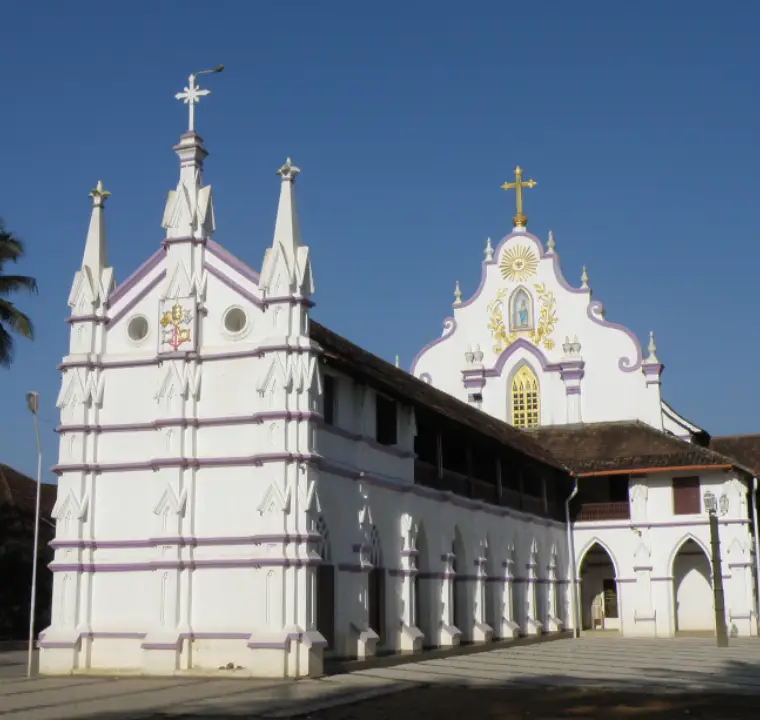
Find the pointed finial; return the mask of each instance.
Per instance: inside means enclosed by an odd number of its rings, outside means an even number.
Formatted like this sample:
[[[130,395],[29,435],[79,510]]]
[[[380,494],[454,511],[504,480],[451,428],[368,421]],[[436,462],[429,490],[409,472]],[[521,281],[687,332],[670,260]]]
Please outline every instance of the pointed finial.
[[[104,189],[102,181],[99,180],[95,188],[92,189],[88,196],[88,197],[92,198],[93,207],[103,207],[105,201],[111,194],[110,192]]]
[[[645,362],[650,363],[657,363],[659,362],[656,356],[656,347],[654,337],[654,332],[650,331],[649,335],[648,352],[649,354]]]
[[[300,173],[300,169],[292,164],[292,160],[289,156],[283,166],[276,171],[276,174],[281,176],[283,181],[294,181],[296,176]]]
[[[400,368],[400,359],[399,354],[396,354],[395,357],[395,366],[396,368]]]
[[[462,297],[462,293],[459,280],[457,280],[455,284],[455,288],[454,293],[455,300],[454,304],[456,305],[461,304]]]
[[[588,283],[589,279],[587,272],[585,264],[582,268],[581,279],[581,288],[588,289],[589,287]]]
[[[484,253],[486,262],[492,262],[494,253],[490,237],[488,237],[486,247]]]
[[[548,250],[551,254],[555,252],[555,242],[553,234],[553,231],[550,230],[548,236],[547,246]]]

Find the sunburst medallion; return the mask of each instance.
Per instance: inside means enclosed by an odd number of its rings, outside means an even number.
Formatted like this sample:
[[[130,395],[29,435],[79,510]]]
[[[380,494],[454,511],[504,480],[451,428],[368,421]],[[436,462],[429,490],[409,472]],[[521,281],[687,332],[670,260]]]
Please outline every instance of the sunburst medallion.
[[[500,263],[500,268],[503,278],[512,281],[521,282],[526,280],[534,275],[536,271],[538,263],[538,258],[532,250],[524,246],[517,246],[507,249],[502,255]]]

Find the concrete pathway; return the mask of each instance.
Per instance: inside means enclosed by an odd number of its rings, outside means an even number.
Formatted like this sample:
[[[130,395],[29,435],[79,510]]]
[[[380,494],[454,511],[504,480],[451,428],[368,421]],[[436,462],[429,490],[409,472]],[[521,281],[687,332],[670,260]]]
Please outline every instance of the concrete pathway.
[[[369,669],[320,679],[294,682],[224,678],[177,677],[169,678],[40,677],[24,680],[25,658],[21,652],[18,676],[0,678],[0,720],[62,720],[70,718],[93,718],[115,720],[154,718],[284,718],[315,711],[337,704],[345,704],[422,685],[500,686],[504,687],[589,685],[653,691],[671,689],[760,694],[760,640],[732,640],[731,647],[718,651],[710,638],[681,638],[666,640],[640,640],[617,638],[568,639],[454,657],[418,661],[392,667]]]

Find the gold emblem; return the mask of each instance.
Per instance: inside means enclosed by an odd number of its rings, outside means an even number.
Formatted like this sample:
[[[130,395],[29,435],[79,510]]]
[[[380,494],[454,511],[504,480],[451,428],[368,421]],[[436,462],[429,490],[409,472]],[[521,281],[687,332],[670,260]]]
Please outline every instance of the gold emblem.
[[[556,301],[553,293],[546,289],[545,283],[533,285],[539,305],[539,311],[535,329],[524,331],[509,331],[503,316],[504,305],[507,301],[508,289],[504,288],[498,291],[496,297],[488,306],[488,322],[487,326],[491,333],[494,341],[493,352],[499,354],[519,337],[524,337],[536,345],[542,345],[546,350],[554,349],[555,343],[551,336],[557,322],[556,309]]]
[[[523,282],[535,274],[538,264],[538,259],[536,255],[532,250],[525,246],[518,245],[507,249],[503,252],[500,263],[500,268],[502,277],[510,281]]]
[[[191,340],[191,336],[190,323],[192,319],[192,312],[183,308],[177,301],[169,311],[164,312],[160,320],[160,324],[163,330],[163,343],[169,345],[175,352],[182,344]]]

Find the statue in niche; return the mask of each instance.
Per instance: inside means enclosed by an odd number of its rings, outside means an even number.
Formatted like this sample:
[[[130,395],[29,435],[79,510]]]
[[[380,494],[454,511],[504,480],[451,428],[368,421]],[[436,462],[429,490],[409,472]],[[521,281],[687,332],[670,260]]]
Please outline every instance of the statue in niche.
[[[531,304],[530,299],[527,293],[524,289],[520,288],[515,293],[512,300],[512,306],[511,331],[530,330],[532,326],[531,317]]]

